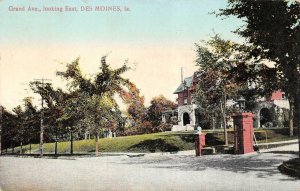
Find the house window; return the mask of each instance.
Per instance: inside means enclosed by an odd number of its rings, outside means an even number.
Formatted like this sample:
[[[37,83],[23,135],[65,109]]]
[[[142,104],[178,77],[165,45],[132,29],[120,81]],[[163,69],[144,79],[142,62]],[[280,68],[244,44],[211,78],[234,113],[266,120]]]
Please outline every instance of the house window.
[[[285,100],[286,98],[284,92],[282,95],[282,99]]]
[[[184,99],[184,104],[187,104],[187,98]]]
[[[184,92],[184,97],[188,97],[188,91],[187,88]]]

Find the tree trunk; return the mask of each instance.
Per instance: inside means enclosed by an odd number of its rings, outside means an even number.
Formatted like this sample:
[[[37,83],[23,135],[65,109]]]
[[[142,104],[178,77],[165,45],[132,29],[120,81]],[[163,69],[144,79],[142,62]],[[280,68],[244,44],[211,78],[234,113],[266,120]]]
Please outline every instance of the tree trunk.
[[[96,157],[100,156],[99,155],[99,136],[97,132],[96,134],[96,138],[95,136],[96,140],[95,153]]]
[[[215,116],[213,114],[212,119],[212,127],[214,131],[215,129]]]
[[[221,101],[221,105],[222,120],[224,131],[224,143],[227,147],[228,143],[228,137],[227,128],[226,115],[226,109],[225,111],[226,103],[225,101],[225,105],[224,103],[223,105]],[[226,100],[226,97],[223,99]]]
[[[70,135],[71,143],[70,148],[71,146],[70,151],[71,156],[73,153],[73,132],[71,129]]]
[[[55,155],[57,155],[57,141],[55,141]]]
[[[44,144],[43,146],[44,142],[44,132],[43,119],[44,115],[43,114],[43,109],[41,113],[40,128],[40,157],[42,157],[44,153]]]
[[[1,114],[0,115],[1,120],[0,123],[0,155],[2,155],[2,144],[1,146],[2,139],[1,141],[2,135],[2,109],[0,105]]]
[[[290,109],[289,112],[289,136],[293,136],[293,128],[294,112],[294,102],[295,104],[294,99],[294,97],[291,97],[289,100]]]
[[[20,146],[20,154],[23,154],[23,143],[21,141]]]
[[[297,121],[297,131],[298,137],[299,153],[299,159],[300,157],[300,98],[295,97],[297,98],[295,100],[296,102],[295,107],[296,111],[297,115],[296,113]]]
[[[58,134],[56,130],[55,144],[55,155],[57,155],[57,146],[58,142],[57,144],[58,138]]]

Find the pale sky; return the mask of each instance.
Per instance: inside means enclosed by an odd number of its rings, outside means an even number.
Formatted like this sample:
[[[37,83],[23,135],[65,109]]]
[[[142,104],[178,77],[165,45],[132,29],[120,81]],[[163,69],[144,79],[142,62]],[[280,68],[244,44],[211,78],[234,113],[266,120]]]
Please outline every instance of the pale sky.
[[[113,67],[121,66],[125,60],[129,58],[129,62],[133,67],[136,63],[135,69],[125,75],[135,83],[145,97],[147,105],[153,97],[161,94],[174,101],[176,97],[173,93],[180,83],[180,68],[184,67],[184,77],[192,75],[197,69],[194,62],[196,58],[194,43],[198,43],[202,40],[206,40],[215,33],[221,34],[223,38],[239,41],[240,39],[231,33],[242,23],[238,20],[233,18],[223,20],[208,13],[226,7],[226,0],[164,0],[76,0],[1,0],[0,6],[0,103],[9,109],[21,104],[23,97],[33,95],[25,90],[28,82],[41,77],[52,79],[53,86],[63,86],[64,82],[59,78],[55,76],[55,71],[65,69],[61,62],[70,62],[79,57],[83,71],[87,74],[94,74],[100,65],[99,61],[102,56],[108,54],[108,62]],[[53,7],[77,6],[77,12],[27,12],[28,5],[42,10],[44,6]],[[113,12],[100,12],[94,11],[84,12],[80,11],[81,6],[91,6],[94,10],[95,6],[119,6],[122,10],[125,5],[131,11]],[[25,6],[25,11],[10,11],[10,9]]]

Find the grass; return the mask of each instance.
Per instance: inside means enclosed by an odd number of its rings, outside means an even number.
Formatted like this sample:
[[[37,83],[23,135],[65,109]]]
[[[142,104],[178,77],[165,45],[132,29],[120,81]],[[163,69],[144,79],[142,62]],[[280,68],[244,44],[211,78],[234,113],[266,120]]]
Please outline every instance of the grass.
[[[258,143],[265,143],[266,141],[266,135],[267,137],[267,141],[268,143],[273,142],[285,141],[290,140],[297,139],[296,132],[294,132],[294,136],[290,137],[289,134],[289,129],[287,128],[282,128],[280,129],[255,129],[254,132]],[[213,146],[217,145],[222,144],[224,143],[224,139],[223,130],[215,130],[217,131],[208,130],[206,135],[207,144]],[[229,144],[233,144],[234,142],[234,133],[233,129],[229,129],[228,132],[228,136]]]
[[[131,136],[112,138],[104,138],[99,140],[99,148],[100,152],[173,152],[185,150],[190,150],[194,149],[195,131],[191,131],[187,132],[167,132],[148,134]],[[73,149],[75,154],[87,154],[95,152],[95,140],[79,140],[74,142]],[[268,129],[262,131],[266,131],[268,139],[268,142],[274,142],[293,139],[297,138],[296,136],[292,137],[288,137],[288,128],[284,129]],[[223,145],[224,143],[223,130],[204,130],[204,133],[206,133],[206,145],[209,146]],[[58,142],[58,154],[66,154],[70,153],[70,142]],[[44,149],[45,153],[54,154],[55,147],[55,143],[44,143]],[[265,143],[265,133],[259,132],[255,133],[258,142]],[[229,129],[228,134],[229,144],[233,144],[234,138],[234,131]],[[32,144],[32,153],[39,153],[38,144]],[[25,145],[27,146],[23,146],[23,153],[29,153],[29,145]],[[20,147],[16,147],[15,150],[16,154],[20,152]],[[260,131],[263,129],[255,130],[256,131]]]

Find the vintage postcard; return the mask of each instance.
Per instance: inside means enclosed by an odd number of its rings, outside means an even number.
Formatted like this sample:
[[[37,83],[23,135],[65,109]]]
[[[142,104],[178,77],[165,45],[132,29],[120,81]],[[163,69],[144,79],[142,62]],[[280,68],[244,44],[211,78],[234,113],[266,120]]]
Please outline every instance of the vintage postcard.
[[[295,0],[103,0],[0,0],[0,191],[107,190],[231,190],[300,190],[299,148],[300,114],[300,2]]]

